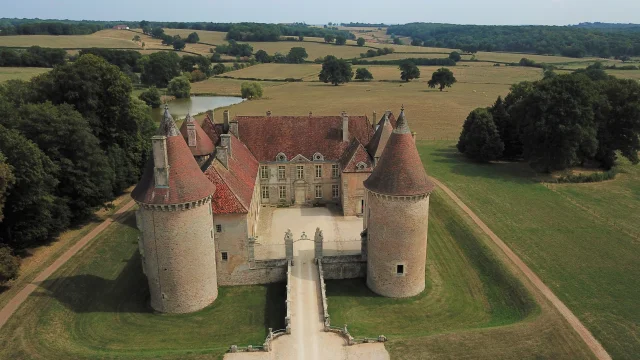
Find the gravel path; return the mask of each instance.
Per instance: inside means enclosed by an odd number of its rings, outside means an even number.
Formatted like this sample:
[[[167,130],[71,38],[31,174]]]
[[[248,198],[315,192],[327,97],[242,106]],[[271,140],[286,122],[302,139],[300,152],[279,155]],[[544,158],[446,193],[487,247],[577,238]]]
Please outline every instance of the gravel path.
[[[32,282],[27,285],[8,302],[0,311],[0,330],[11,316],[37,287],[64,264],[90,241],[94,238],[115,221],[128,215],[127,211],[133,207],[135,202],[131,200],[120,209],[111,217],[104,221],[95,228],[70,248],[37,276]]]
[[[430,178],[478,225],[519,269],[527,278],[550,302],[568,322],[571,326],[579,335],[599,360],[611,360],[610,356],[598,341],[573,313],[513,251],[468,207],[446,186],[436,179]]]

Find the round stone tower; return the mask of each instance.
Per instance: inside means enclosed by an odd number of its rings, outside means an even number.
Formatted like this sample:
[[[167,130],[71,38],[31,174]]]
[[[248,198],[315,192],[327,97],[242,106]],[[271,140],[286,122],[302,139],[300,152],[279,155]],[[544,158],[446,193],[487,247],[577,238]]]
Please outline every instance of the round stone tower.
[[[371,290],[380,295],[388,297],[410,297],[421,293],[425,287],[425,272],[429,207],[429,196],[435,186],[428,178],[421,161],[403,109],[398,117],[396,129],[392,132],[377,164],[369,178],[364,183],[366,190],[366,203],[365,220],[367,237],[367,285]]]
[[[201,171],[188,146],[178,130],[166,106],[158,135],[152,138],[153,156],[149,161],[141,179],[131,195],[139,207],[137,218],[138,227],[142,233],[139,241],[143,270],[148,279],[152,308],[160,312],[171,313],[186,313],[200,310],[213,302],[218,296],[211,202],[215,187]]]

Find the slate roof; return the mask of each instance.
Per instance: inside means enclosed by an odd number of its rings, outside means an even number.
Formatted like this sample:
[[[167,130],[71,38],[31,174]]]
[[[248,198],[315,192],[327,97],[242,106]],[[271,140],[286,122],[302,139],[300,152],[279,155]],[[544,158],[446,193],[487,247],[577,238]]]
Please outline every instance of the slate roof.
[[[203,156],[211,154],[215,150],[214,144],[209,136],[205,132],[202,128],[198,123],[195,118],[188,114],[180,129],[180,132],[188,145],[188,124],[194,124],[196,135],[196,146],[194,147],[188,146],[191,152],[195,156]]]
[[[208,136],[211,141],[214,145],[218,143],[221,133],[222,135],[222,124],[215,124],[208,114],[207,114],[203,122],[201,127]]]
[[[402,111],[398,119],[396,128],[392,133],[379,161],[369,178],[364,182],[364,186],[371,191],[382,194],[390,195],[403,196],[420,195],[429,193],[433,190],[435,186],[428,178],[425,170],[420,158],[414,141],[403,111]]]
[[[165,188],[155,187],[153,156],[148,160],[141,179],[131,194],[132,198],[140,203],[149,204],[165,205],[186,203],[200,200],[214,194],[216,186],[207,180],[194,158],[186,143],[180,134],[166,106],[165,113],[160,125],[159,134],[166,136],[166,145],[169,168],[169,186]]]
[[[325,160],[338,161],[342,156],[351,142],[342,142],[342,116],[237,116],[239,138],[249,149],[259,162],[271,162],[276,160],[276,156],[280,153],[284,153],[289,160],[300,154],[311,160],[316,152],[323,155]],[[366,116],[349,116],[349,137],[351,141],[354,137],[362,144],[368,144],[373,135],[373,130]]]
[[[228,161],[228,169],[223,166],[221,162],[216,159],[212,155],[204,174],[216,187],[216,191],[212,199],[212,209],[214,214],[248,213],[251,204],[256,178],[258,173],[259,163],[244,144],[232,134],[230,135],[232,154]]]
[[[366,149],[368,150],[372,157],[377,158],[381,157],[381,155],[388,140],[393,130],[393,126],[391,123],[390,117],[394,117],[392,115],[388,116],[385,114],[377,125],[377,128],[370,142],[367,144]]]

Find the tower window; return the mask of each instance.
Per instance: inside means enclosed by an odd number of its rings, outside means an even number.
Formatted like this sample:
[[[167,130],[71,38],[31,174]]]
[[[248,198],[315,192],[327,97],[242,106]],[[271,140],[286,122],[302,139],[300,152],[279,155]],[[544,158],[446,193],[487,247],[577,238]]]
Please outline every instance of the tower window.
[[[222,261],[227,261],[228,259],[228,252],[221,252],[221,257]]]
[[[398,264],[397,267],[396,271],[398,275],[404,275],[405,271],[404,265],[402,264]]]
[[[222,231],[222,226],[221,224],[217,224],[216,227],[216,232],[221,233]]]

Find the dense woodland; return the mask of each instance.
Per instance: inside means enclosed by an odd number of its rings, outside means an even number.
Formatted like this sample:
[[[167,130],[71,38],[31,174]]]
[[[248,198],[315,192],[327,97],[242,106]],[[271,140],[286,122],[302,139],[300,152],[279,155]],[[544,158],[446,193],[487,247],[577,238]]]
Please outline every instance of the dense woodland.
[[[10,19],[0,19],[0,36],[19,35],[85,35],[94,33],[105,28],[105,25],[95,23],[81,22],[45,21],[47,22]]]
[[[0,247],[9,247],[18,252],[24,248],[48,242],[67,227],[88,220],[96,209],[138,181],[150,148],[150,138],[155,130],[147,105],[131,96],[132,86],[129,78],[116,67],[97,57],[89,54],[80,57],[76,62],[59,65],[48,73],[39,76],[28,82],[12,80],[0,86],[0,157]],[[15,260],[0,257],[0,269]],[[0,283],[12,274],[1,271]]]
[[[44,48],[37,46],[33,46],[24,50],[19,50],[7,48],[0,48],[0,67],[53,67],[57,65],[62,64],[67,60],[67,54],[64,49],[48,48]]]
[[[407,36],[421,40],[424,46],[454,48],[469,52],[486,51],[495,51],[518,52],[557,55],[579,58],[587,56],[610,57],[635,56],[640,55],[640,27],[624,28],[626,27],[613,28],[603,31],[599,28],[594,28],[543,26],[499,26],[461,25],[426,23],[411,23],[404,25],[392,25],[387,30],[388,34]]]

